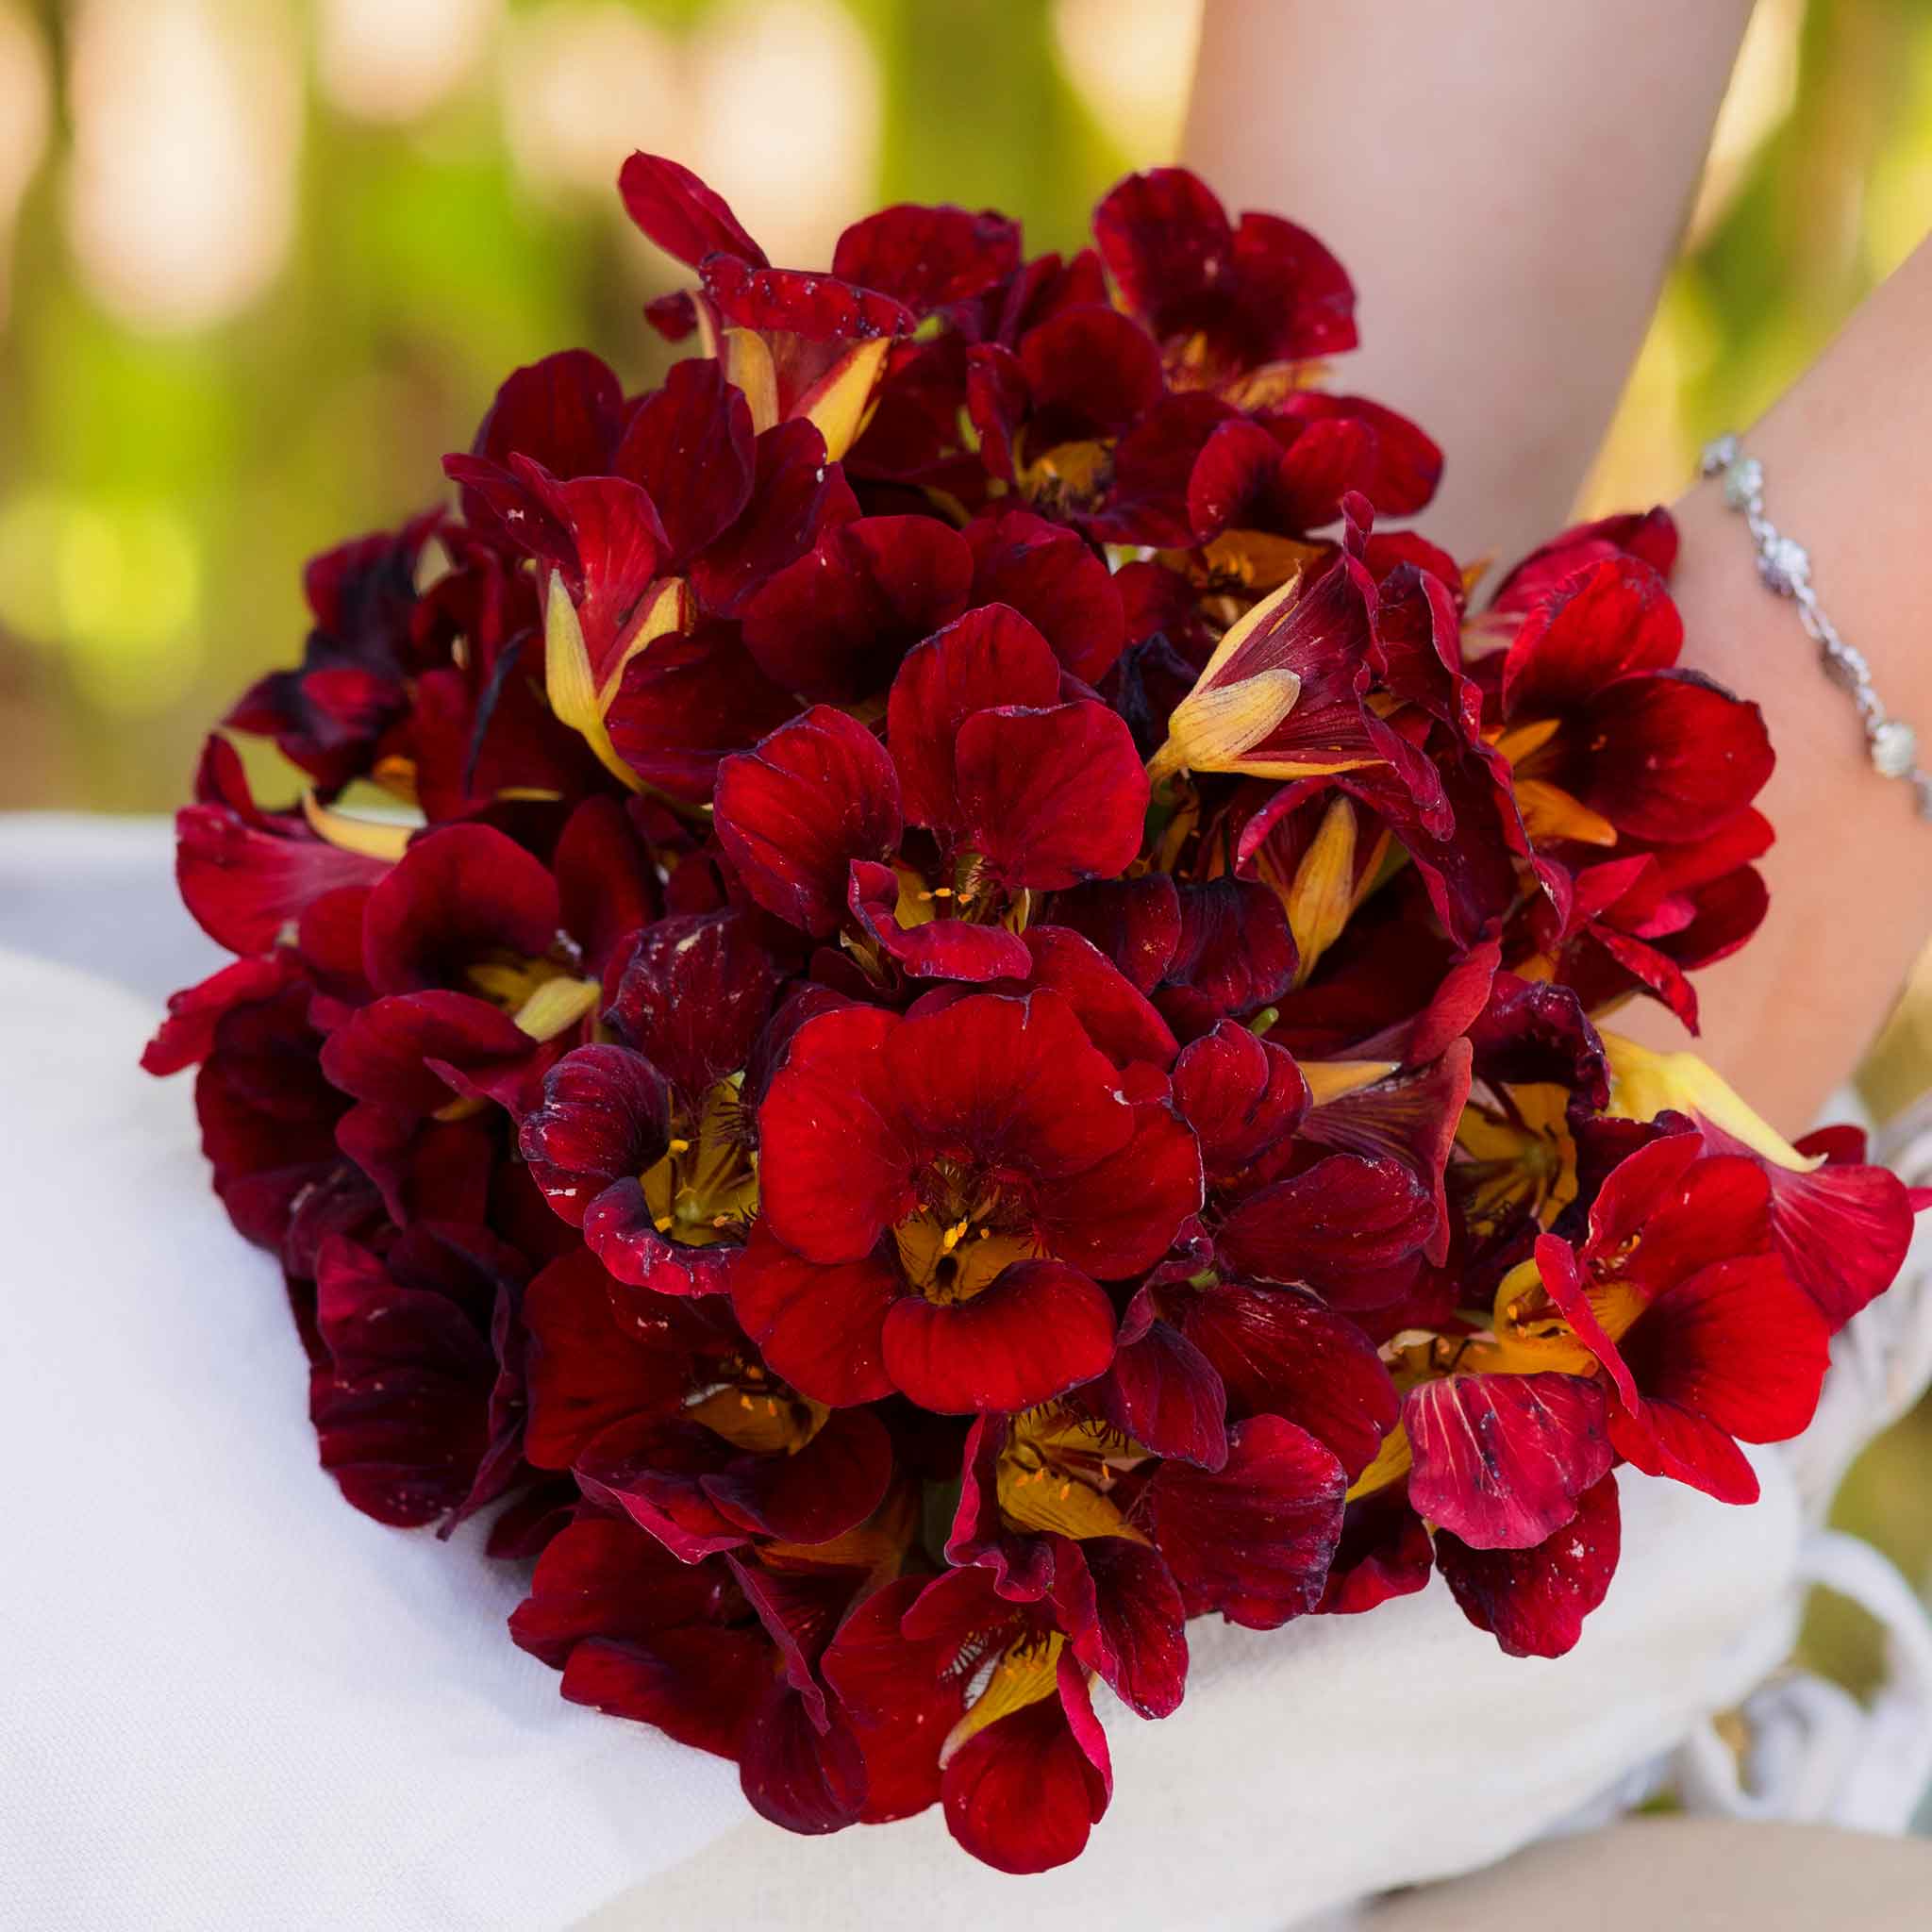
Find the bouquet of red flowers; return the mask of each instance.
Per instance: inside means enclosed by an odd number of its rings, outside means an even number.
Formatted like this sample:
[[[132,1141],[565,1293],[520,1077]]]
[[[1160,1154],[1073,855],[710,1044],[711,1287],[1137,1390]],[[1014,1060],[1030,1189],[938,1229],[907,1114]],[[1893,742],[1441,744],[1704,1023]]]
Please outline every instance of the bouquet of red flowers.
[[[1743,1504],[1757,1481],[1741,1449],[1806,1427],[1836,1329],[1891,1280],[1916,1202],[1842,1130],[1790,1145],[1701,1064],[1599,1032],[1597,1018],[1642,995],[1695,1024],[1690,972],[1744,943],[1761,918],[1768,741],[1757,708],[1683,668],[1662,510],[1573,529],[1513,569],[1477,613],[1471,573],[1412,530],[1442,459],[1412,423],[1316,381],[1357,339],[1348,277],[1312,236],[1168,169],[1123,181],[1096,209],[1093,250],[1032,258],[1002,216],[900,205],[847,228],[825,273],[774,269],[720,198],[675,162],[635,156],[621,189],[641,228],[698,275],[649,319],[696,350],[640,397],[583,351],[514,373],[449,473],[458,502],[315,560],[305,659],[246,691],[224,726],[272,740],[309,781],[292,808],[258,806],[228,738],[211,737],[178,836],[185,903],[237,962],[175,999],[146,1064],[191,1065],[214,1186],[242,1234],[278,1255],[306,1348],[321,1458],[354,1506],[399,1526],[491,1517],[490,1557],[535,1568],[510,1636],[560,1673],[563,1694],[735,1759],[758,1811],[807,1833],[943,1807],[966,1850],[1010,1872],[1074,1857],[1109,1797],[1095,1684],[1147,1719],[1181,1703],[1192,1617],[1252,1626],[1369,1610],[1441,1574],[1465,1614],[1512,1654],[1559,1655],[1609,1586],[1619,1554],[1618,1463]]]

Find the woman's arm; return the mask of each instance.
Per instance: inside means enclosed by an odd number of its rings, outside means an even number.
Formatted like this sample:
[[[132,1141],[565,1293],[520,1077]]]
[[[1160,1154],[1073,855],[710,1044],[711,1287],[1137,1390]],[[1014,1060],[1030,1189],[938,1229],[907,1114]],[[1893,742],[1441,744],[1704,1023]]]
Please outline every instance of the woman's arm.
[[[1450,452],[1443,488],[1426,528],[1460,556],[1513,558],[1564,523],[1668,268],[1749,0],[1208,0],[1185,156],[1231,204],[1286,210],[1334,245],[1357,280],[1365,346],[1341,370],[1346,382],[1413,414]],[[1685,660],[1764,706],[1779,763],[1762,801],[1780,836],[1765,865],[1773,907],[1762,932],[1741,954],[1700,975],[1707,1024],[1701,1050],[1787,1131],[1801,1131],[1873,1037],[1932,927],[1932,824],[1915,815],[1907,790],[1871,772],[1851,702],[1824,677],[1792,608],[1758,585],[1747,533],[1710,484],[1686,498],[1677,591],[1688,629]],[[1850,641],[1865,651],[1886,703],[1932,740],[1932,251],[1922,249],[1746,441],[1765,463],[1770,514],[1810,551],[1820,598]],[[1656,1043],[1683,1042],[1671,1019],[1644,1002],[1615,1024]]]
[[[1513,559],[1565,522],[1651,316],[1698,178],[1713,119],[1751,7],[1747,0],[1208,0],[1184,156],[1231,208],[1264,207],[1308,225],[1337,251],[1357,281],[1364,346],[1337,372],[1342,383],[1414,416],[1450,453],[1429,533],[1460,557]]]
[[[1674,589],[1687,625],[1686,661],[1762,705],[1778,759],[1761,800],[1779,841],[1763,862],[1772,906],[1762,931],[1740,955],[1698,975],[1707,1025],[1699,1049],[1788,1133],[1801,1129],[1871,1041],[1932,929],[1932,822],[1915,813],[1910,789],[1872,771],[1851,700],[1825,677],[1791,606],[1758,584],[1748,533],[1710,482],[1677,506],[1684,541]],[[1932,769],[1932,243],[1925,244],[1866,305],[1807,375],[1742,441],[1764,466],[1767,512],[1781,530],[1808,549],[1817,595],[1847,641],[1864,653],[1886,707],[1922,733],[1921,764]],[[1667,1015],[1624,1013],[1616,1024],[1655,1043],[1684,1042]]]

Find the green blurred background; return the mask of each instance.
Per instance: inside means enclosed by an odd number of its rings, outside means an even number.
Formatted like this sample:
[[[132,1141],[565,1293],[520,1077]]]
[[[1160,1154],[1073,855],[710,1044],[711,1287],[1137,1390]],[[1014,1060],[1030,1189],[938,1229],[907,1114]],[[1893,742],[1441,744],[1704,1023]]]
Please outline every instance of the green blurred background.
[[[823,260],[845,218],[890,198],[947,199],[1021,213],[1036,244],[1075,244],[1094,197],[1122,171],[1173,155],[1188,86],[1199,0],[0,0],[0,806],[158,811],[178,800],[205,725],[247,678],[300,651],[302,559],[351,533],[397,521],[437,494],[441,453],[466,445],[496,382],[511,366],[574,342],[595,347],[639,386],[663,360],[638,310],[675,277],[623,220],[611,184],[622,157],[638,144],[680,156],[721,188],[777,258]],[[1924,0],[1760,0],[1724,112],[1686,245],[1589,494],[1591,508],[1668,499],[1681,488],[1705,436],[1753,418],[1932,225],[1932,7]],[[1924,1579],[1932,1569],[1932,1411],[1924,1410],[1867,1455],[1840,1512]],[[1891,1108],[1932,1079],[1932,980],[1867,1071],[1868,1091]],[[1856,1678],[1876,1659],[1853,1613],[1824,1612],[1809,1641]]]

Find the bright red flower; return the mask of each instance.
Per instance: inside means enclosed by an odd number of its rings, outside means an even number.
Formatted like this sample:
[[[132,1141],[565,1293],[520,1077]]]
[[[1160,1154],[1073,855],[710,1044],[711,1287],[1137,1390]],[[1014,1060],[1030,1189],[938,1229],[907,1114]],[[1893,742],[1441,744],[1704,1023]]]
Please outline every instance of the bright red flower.
[[[939,1799],[953,1837],[974,1856],[1003,1872],[1045,1871],[1077,1857],[1111,1797],[1111,1768],[1104,1734],[1093,1713],[1086,1676],[1059,1631],[1038,1607],[1002,1599],[987,1571],[969,1568],[948,1572],[923,1586],[908,1578],[876,1593],[844,1624],[825,1656],[825,1673],[858,1738],[874,1799],[871,1819],[905,1815]]]
[[[863,1400],[895,1388],[940,1412],[1025,1408],[1101,1374],[1112,1357],[1118,1318],[1099,1281],[1124,1279],[1158,1261],[1201,1197],[1200,1157],[1193,1137],[1174,1114],[1158,1074],[1124,1083],[1061,997],[1042,990],[1022,999],[977,994],[904,1018],[874,1008],[850,1008],[807,1022],[771,1084],[758,1116],[763,1241],[754,1241],[733,1281],[739,1316],[780,1373],[826,1402]],[[834,1349],[830,1331],[867,1338],[861,1350]]]
[[[1169,369],[1176,382],[1218,386],[1355,346],[1354,291],[1341,264],[1307,232],[1273,215],[1246,211],[1235,226],[1206,184],[1183,169],[1167,168],[1127,177],[1101,202],[1094,215],[1094,237],[1126,309],[1143,321],[1160,343]]]

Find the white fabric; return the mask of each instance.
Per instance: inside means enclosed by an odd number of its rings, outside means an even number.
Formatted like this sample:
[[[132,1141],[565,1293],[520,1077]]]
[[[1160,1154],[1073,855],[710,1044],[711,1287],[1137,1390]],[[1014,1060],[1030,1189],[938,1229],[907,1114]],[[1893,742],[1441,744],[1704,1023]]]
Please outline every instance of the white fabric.
[[[840,1927],[1060,1924],[1264,1932],[1371,1890],[1477,1867],[1577,1815],[1655,1764],[1704,1717],[1737,1702],[1787,1655],[1795,1620],[1800,1503],[1782,1459],[1759,1457],[1765,1500],[1740,1511],[1625,1472],[1624,1565],[1574,1653],[1555,1662],[1505,1659],[1437,1588],[1357,1620],[1314,1620],[1267,1637],[1200,1624],[1184,1710],[1158,1726],[1109,1712],[1119,1791],[1091,1857],[1069,1872],[1017,1883],[977,1868],[946,1846],[936,1817],[818,1842],[745,1829],[731,1768],[559,1701],[554,1674],[512,1648],[502,1628],[518,1586],[474,1547],[381,1528],[347,1508],[316,1466],[298,1348],[272,1261],[237,1241],[206,1188],[186,1080],[155,1084],[133,1067],[163,991],[219,960],[174,907],[162,831],[45,819],[0,824],[0,1329],[11,1372],[0,1424],[12,1558],[0,1604],[6,1715],[0,1805],[0,1925],[51,1932],[246,1926],[320,1932],[559,1927],[657,1874],[674,1908],[639,1893],[638,1924]],[[730,1860],[693,1899],[675,1885],[725,1833]],[[118,974],[126,992],[75,968]]]

